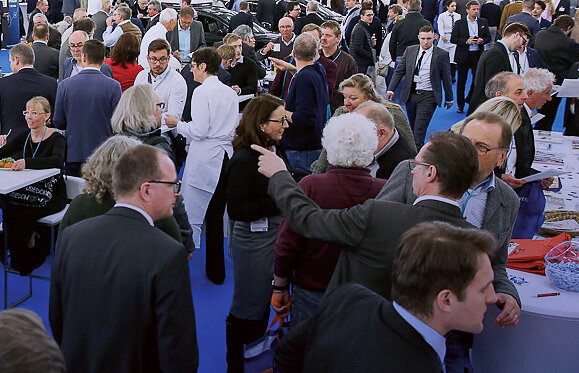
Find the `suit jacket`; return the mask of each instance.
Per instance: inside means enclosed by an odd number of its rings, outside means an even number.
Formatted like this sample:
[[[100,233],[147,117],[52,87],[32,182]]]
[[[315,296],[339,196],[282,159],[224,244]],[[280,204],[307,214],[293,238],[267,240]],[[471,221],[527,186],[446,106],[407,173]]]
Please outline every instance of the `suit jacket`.
[[[249,45],[245,43],[242,43],[242,55],[244,58],[248,58],[254,61],[256,65],[257,71],[258,79],[262,79],[266,76],[266,71],[263,65],[258,61],[256,52],[254,48]]]
[[[32,68],[23,68],[16,73],[0,79],[0,133],[5,134],[12,128],[11,136],[16,136],[20,133],[28,129],[26,121],[22,113],[26,108],[26,102],[34,96],[42,96],[48,99],[53,109],[56,95],[57,85],[56,79],[44,75]]]
[[[400,136],[391,148],[379,157],[376,159],[379,166],[376,176],[377,178],[388,179],[390,178],[392,173],[399,163],[408,159],[414,159],[417,154],[415,150],[404,137]]]
[[[425,20],[419,12],[408,12],[405,18],[395,23],[391,33],[389,48],[392,59],[395,60],[397,56],[402,56],[407,47],[411,45],[415,45],[419,44],[418,38],[418,34],[421,27],[427,25],[432,25],[429,21]]]
[[[527,46],[526,49],[526,54],[528,63],[530,68],[544,68],[545,66],[543,61],[540,55],[536,49]]]
[[[518,213],[520,201],[518,197],[511,187],[496,177],[494,190],[488,193],[487,201],[481,228],[486,230],[493,234],[499,244],[499,248],[491,263],[494,274],[493,284],[496,292],[508,294],[514,297],[520,305],[520,301],[517,290],[508,278],[505,267],[508,259],[508,248],[514,224]],[[412,204],[417,198],[413,192],[411,172],[407,161],[403,161],[399,164],[382,190],[376,198],[382,200]]]
[[[62,36],[58,30],[51,26],[48,27],[49,31],[49,35],[48,46],[49,46],[58,50],[61,48],[61,44]],[[33,28],[31,28],[29,33],[27,37],[27,42],[31,43],[33,42],[32,31],[33,33]]]
[[[540,26],[538,20],[533,17],[530,13],[525,12],[521,12],[521,13],[510,16],[506,21],[505,25],[515,22],[519,22],[525,24],[528,28],[532,35],[534,35],[540,31]]]
[[[229,23],[229,27],[228,32],[232,32],[240,25],[244,24],[250,27],[251,28],[253,28],[253,17],[251,13],[239,12],[238,13],[232,16]]]
[[[145,33],[153,26],[159,22],[160,14],[160,13],[156,15],[148,20],[147,25],[145,31]]]
[[[485,92],[485,85],[493,76],[500,72],[507,71],[512,71],[512,69],[506,47],[498,41],[493,47],[483,52],[477,66],[475,77],[473,94],[469,104],[468,115],[472,114],[477,107],[483,102],[487,100]]]
[[[452,84],[450,74],[450,64],[448,52],[443,50],[439,47],[433,46],[432,58],[430,65],[430,78],[435,99],[437,105],[441,107],[442,101],[442,89],[444,85],[445,101],[453,101]],[[393,92],[402,78],[405,77],[401,95],[402,102],[406,102],[410,99],[411,87],[416,63],[420,47],[419,45],[414,45],[407,48],[403,55],[401,63],[397,67],[395,71],[388,90]]]
[[[356,282],[385,297],[390,300],[391,267],[401,236],[416,224],[426,221],[445,221],[461,227],[472,227],[462,216],[460,209],[447,203],[433,200],[425,200],[414,206],[393,202],[382,201],[371,199],[360,205],[344,210],[323,210],[307,197],[297,185],[288,172],[278,172],[270,179],[268,193],[273,198],[283,215],[295,231],[305,237],[331,242],[344,246],[332,278],[328,286],[328,291],[348,282]]]
[[[534,160],[535,153],[535,149],[533,129],[530,118],[525,107],[521,111],[522,120],[521,125],[514,134],[514,138],[516,149],[516,165],[515,177],[520,179],[536,173],[538,172],[531,167]]]
[[[49,311],[50,322],[53,334],[63,353],[69,371],[98,372],[107,371],[140,372],[193,372],[197,370],[198,358],[194,312],[186,253],[183,246],[155,227],[151,226],[139,212],[123,207],[116,207],[102,215],[82,221],[65,229],[59,240],[52,268]]]
[[[190,53],[194,53],[197,49],[202,48],[207,46],[206,44],[204,32],[202,23],[194,20],[189,29],[190,33]],[[172,52],[179,50],[179,33],[178,28],[180,26],[176,25],[173,30],[167,33],[167,40],[171,47]]]
[[[259,0],[257,7],[257,13],[256,18],[262,23],[269,23],[273,28],[274,14],[275,4],[276,4],[275,0]]]
[[[325,21],[316,13],[310,13],[306,15],[297,19],[294,26],[294,33],[297,35],[301,34],[302,30],[303,27],[308,24],[312,23],[317,25],[320,26]]]
[[[33,8],[35,9],[28,15],[29,19],[29,21],[27,33],[27,40],[31,41],[32,39],[33,25],[34,27],[33,18],[34,16],[39,13],[43,13],[37,8]]]
[[[118,81],[106,76],[100,71],[90,69],[81,71],[76,75],[61,81],[58,87],[53,120],[55,127],[66,130],[67,144],[67,162],[84,162],[100,144],[113,135],[110,121],[114,110],[121,96],[121,87]]]
[[[567,36],[558,27],[552,26],[547,29],[539,32],[535,37],[535,42],[534,47],[540,54],[546,67],[557,76],[557,84],[561,84],[572,64],[579,60],[579,44]]]
[[[70,77],[73,69],[73,67],[76,63],[76,60],[72,57],[68,57],[63,63],[62,67],[60,71],[62,77],[58,80],[61,82],[65,79]],[[113,78],[112,69],[107,63],[103,63],[100,69],[103,74],[109,78]]]
[[[347,284],[331,292],[324,298],[315,314],[307,320],[291,328],[289,333],[280,340],[276,353],[275,360],[282,372],[433,372],[439,373],[443,371],[439,358],[434,350],[414,328],[403,319],[390,302],[373,292],[357,284]]]
[[[457,45],[454,60],[458,64],[466,63],[468,57],[470,44],[467,44],[467,41],[470,37],[468,26],[467,19],[461,19],[456,21],[451,35],[451,43],[452,43]],[[477,18],[478,32],[477,36],[484,39],[483,44],[478,44],[479,49],[477,53],[480,55],[484,50],[484,45],[489,43],[491,38],[487,19],[481,18]]]
[[[34,50],[35,58],[34,68],[39,72],[43,74],[51,77],[58,80],[59,70],[59,64],[58,60],[59,56],[59,51],[55,49],[50,47],[42,42],[33,42],[32,49]]]
[[[506,26],[507,20],[510,16],[521,13],[522,9],[522,2],[520,1],[516,1],[505,6],[501,15],[500,25],[499,26],[498,33],[502,33],[503,30],[505,26]]]
[[[98,12],[94,14],[91,18],[95,24],[94,39],[101,41],[103,41],[103,34],[107,27],[106,20],[107,19],[109,15],[104,12],[103,10],[99,10]]]
[[[540,31],[546,29],[552,25],[552,22],[551,22],[544,18],[541,18],[539,22]]]

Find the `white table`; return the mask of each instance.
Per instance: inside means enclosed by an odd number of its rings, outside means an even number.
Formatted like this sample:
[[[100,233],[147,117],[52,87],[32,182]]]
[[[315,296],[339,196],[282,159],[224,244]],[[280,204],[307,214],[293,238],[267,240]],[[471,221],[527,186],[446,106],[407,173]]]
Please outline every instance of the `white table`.
[[[496,306],[490,306],[485,317],[483,332],[475,337],[472,353],[472,361],[476,371],[497,373],[504,372],[543,372],[554,373],[577,372],[579,368],[579,306],[579,293],[563,291],[555,288],[547,277],[519,271],[507,268],[508,274],[524,278],[528,283],[516,286],[522,302],[522,311],[518,325],[513,328],[504,329],[492,323],[500,311]],[[537,293],[561,292],[559,296],[536,298]]]
[[[0,194],[6,194],[39,181],[40,181],[60,173],[60,169],[54,168],[49,169],[35,170],[26,169],[21,171],[12,171],[8,169],[4,169],[0,170]]]

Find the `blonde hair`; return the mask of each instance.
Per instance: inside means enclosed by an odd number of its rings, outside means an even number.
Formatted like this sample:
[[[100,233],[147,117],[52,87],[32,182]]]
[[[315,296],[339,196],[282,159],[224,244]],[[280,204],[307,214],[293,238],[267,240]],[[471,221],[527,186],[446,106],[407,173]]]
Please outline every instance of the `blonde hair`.
[[[378,95],[370,78],[366,74],[358,73],[353,75],[349,78],[341,82],[339,86],[339,92],[343,94],[343,88],[347,87],[354,88],[358,88],[363,93],[367,100],[370,100],[375,102],[382,103],[382,101]]]
[[[518,105],[511,99],[505,96],[498,96],[490,99],[481,104],[475,111],[474,113],[483,112],[490,112],[498,115],[504,119],[510,126],[513,134],[514,134],[521,124],[522,119]],[[451,131],[458,134],[463,126],[465,119],[451,126]]]
[[[51,114],[51,106],[49,102],[45,97],[41,96],[35,96],[31,98],[31,99],[27,101],[26,106],[30,104],[36,104],[40,105],[45,113]],[[45,123],[47,126],[50,122],[50,118]]]

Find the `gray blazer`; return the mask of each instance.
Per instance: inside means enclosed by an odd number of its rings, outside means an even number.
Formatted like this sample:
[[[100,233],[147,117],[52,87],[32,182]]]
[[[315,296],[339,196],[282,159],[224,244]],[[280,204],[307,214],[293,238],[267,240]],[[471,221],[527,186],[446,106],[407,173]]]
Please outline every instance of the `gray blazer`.
[[[99,10],[98,12],[94,14],[91,18],[95,24],[94,36],[93,36],[95,40],[103,41],[103,34],[107,27],[106,23],[106,19],[110,16],[103,11],[104,10]]]
[[[206,47],[206,43],[202,23],[194,20],[192,24],[189,29],[190,31],[190,53],[194,52],[200,48]],[[179,46],[178,25],[173,30],[167,33],[167,39],[171,47],[172,52],[179,50]]]
[[[499,244],[499,248],[492,262],[494,274],[494,280],[493,284],[496,292],[512,295],[517,301],[521,305],[518,293],[512,282],[508,278],[505,266],[508,259],[508,245],[510,241],[513,228],[519,209],[520,200],[516,193],[505,183],[497,177],[495,183],[495,189],[488,194],[482,227],[494,235]],[[413,204],[417,197],[413,193],[411,172],[407,161],[403,161],[394,170],[390,178],[376,198],[380,200],[399,202],[406,204]]]
[[[430,67],[430,77],[434,96],[437,105],[441,107],[442,101],[442,88],[444,87],[445,101],[453,101],[452,83],[450,75],[450,61],[448,52],[438,47],[434,46]],[[406,48],[401,62],[396,68],[388,90],[394,92],[401,79],[405,77],[401,93],[402,102],[408,102],[410,95],[414,72],[420,46],[414,45]]]

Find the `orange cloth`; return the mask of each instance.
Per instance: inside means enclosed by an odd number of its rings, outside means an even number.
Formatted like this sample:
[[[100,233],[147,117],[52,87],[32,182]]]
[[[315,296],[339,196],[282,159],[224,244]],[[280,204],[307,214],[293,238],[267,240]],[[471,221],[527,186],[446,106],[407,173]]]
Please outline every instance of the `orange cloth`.
[[[560,235],[542,240],[522,239],[517,239],[511,240],[511,244],[517,244],[518,246],[509,254],[508,259],[507,268],[538,274],[545,275],[545,269],[544,258],[550,249],[563,242],[571,240],[571,236],[565,232]]]

